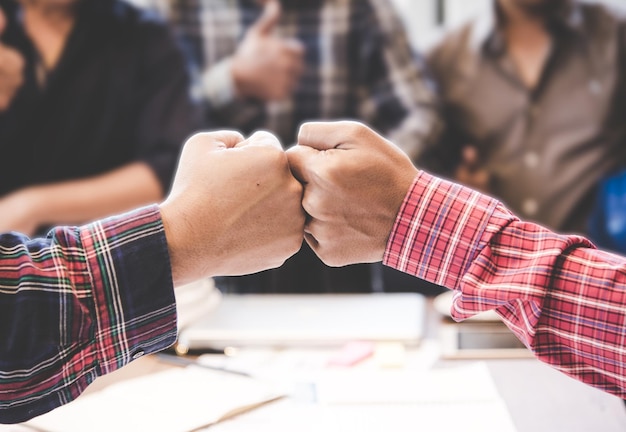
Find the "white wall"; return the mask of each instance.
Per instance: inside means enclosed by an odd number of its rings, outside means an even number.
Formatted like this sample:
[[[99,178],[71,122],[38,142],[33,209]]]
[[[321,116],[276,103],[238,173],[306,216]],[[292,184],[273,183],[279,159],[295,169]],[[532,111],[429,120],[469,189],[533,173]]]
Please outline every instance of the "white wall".
[[[396,5],[404,19],[407,31],[412,42],[415,46],[420,47],[428,40],[437,34],[438,27],[436,23],[437,12],[436,7],[436,0],[392,0]]]
[[[419,49],[424,49],[436,40],[446,28],[453,27],[471,17],[484,12],[490,8],[493,0],[443,0],[445,21],[442,26],[437,24],[437,0],[392,0],[405,20],[406,27],[412,42]],[[626,12],[626,0],[582,0],[588,2],[598,2],[622,9]]]

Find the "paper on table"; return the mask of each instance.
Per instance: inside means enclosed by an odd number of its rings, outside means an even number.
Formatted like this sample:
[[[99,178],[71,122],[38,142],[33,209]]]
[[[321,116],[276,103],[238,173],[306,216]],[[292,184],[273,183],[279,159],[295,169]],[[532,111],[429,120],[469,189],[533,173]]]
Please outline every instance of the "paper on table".
[[[92,394],[82,396],[70,403],[25,423],[47,432],[106,432],[126,430],[142,430],[154,432],[189,432],[218,422],[284,396],[284,392],[269,383],[251,378],[190,366],[186,368],[176,368],[118,383]]]
[[[328,371],[317,383],[317,396],[319,402],[333,404],[420,403],[446,403],[469,402],[496,400],[500,398],[489,372],[484,362],[476,362],[471,364],[454,367],[433,369],[427,371],[410,373],[400,370],[381,370],[377,372],[356,370],[339,373]]]
[[[400,371],[386,370],[375,373],[371,371],[354,371],[340,375],[335,373],[327,374],[317,383],[317,401],[331,408],[345,407],[354,410],[367,424],[361,431],[379,430],[412,431],[418,425],[430,424],[437,425],[437,430],[456,430],[490,432],[512,432],[516,430],[505,403],[499,394],[485,362],[476,362],[466,365],[408,373]],[[384,429],[376,428],[386,422],[389,427]],[[335,411],[343,416],[348,416],[342,411]]]
[[[488,369],[484,363],[476,363],[448,369],[434,369],[427,371],[377,370],[373,369],[330,371],[318,379],[318,403],[299,403],[290,398],[286,398],[261,410],[256,410],[245,416],[223,422],[209,428],[205,432],[237,432],[251,430],[257,432],[293,431],[304,432],[379,432],[452,431],[475,432],[518,432],[504,402],[498,393]]]

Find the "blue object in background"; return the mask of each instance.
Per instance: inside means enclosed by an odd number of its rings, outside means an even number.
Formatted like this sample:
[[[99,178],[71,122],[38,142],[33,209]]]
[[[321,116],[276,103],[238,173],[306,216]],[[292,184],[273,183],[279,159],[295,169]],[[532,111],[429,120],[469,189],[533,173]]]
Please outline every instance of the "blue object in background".
[[[621,253],[626,253],[626,168],[602,180],[598,188],[595,206],[592,212],[589,223],[589,237],[598,247]]]

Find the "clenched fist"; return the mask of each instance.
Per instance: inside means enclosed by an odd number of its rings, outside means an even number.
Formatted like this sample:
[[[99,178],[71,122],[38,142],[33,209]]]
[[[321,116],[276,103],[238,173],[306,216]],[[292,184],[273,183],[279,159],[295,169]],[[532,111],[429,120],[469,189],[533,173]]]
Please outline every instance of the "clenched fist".
[[[285,260],[297,252],[302,245],[305,216],[301,206],[302,186],[291,174],[287,157],[278,140],[268,132],[258,132],[247,139],[237,132],[222,131],[197,134],[187,141],[182,152],[177,173],[169,197],[160,205],[171,257],[174,283],[179,285],[204,277],[248,274],[282,265]]]
[[[359,123],[343,121],[327,123],[306,123],[301,127],[298,138],[298,144],[287,151],[292,172],[304,185],[303,207],[309,217],[305,229],[305,239],[324,263],[333,267],[356,263],[381,261],[398,212],[407,193],[418,171],[404,152],[369,128]]]

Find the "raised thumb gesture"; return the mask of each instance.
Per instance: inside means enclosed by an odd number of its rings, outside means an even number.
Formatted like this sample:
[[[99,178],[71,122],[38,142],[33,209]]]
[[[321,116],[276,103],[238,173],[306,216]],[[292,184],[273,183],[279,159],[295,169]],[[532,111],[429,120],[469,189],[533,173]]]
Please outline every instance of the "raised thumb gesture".
[[[267,0],[259,18],[248,30],[232,59],[231,70],[237,93],[241,97],[249,97],[267,101],[284,99],[289,97],[297,84],[303,69],[303,60],[304,50],[302,44],[298,40],[278,37],[276,33],[281,17],[281,8],[278,0]]]
[[[281,17],[281,6],[279,0],[267,0],[264,5],[263,11],[260,17],[251,28],[251,31],[266,35],[272,34]]]

